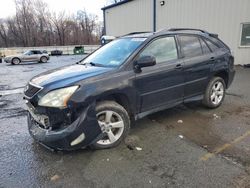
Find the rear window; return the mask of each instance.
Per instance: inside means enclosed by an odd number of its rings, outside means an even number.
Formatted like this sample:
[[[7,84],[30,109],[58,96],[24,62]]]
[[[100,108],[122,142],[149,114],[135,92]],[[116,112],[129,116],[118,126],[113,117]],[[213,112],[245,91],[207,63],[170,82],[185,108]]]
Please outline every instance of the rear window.
[[[182,50],[182,54],[183,52],[184,57],[189,58],[198,56],[202,55],[202,51],[200,41],[199,43],[199,38],[194,36],[178,36],[179,40]]]

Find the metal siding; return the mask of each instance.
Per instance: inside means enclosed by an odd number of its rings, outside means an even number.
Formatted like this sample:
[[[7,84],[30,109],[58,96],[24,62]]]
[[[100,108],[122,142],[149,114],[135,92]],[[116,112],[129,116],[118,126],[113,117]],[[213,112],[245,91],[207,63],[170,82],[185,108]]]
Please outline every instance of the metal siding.
[[[162,0],[157,0],[157,29],[179,27],[199,28],[204,29],[210,32],[218,33],[220,38],[227,44],[229,45],[233,52],[235,56],[236,64],[243,64],[250,63],[250,48],[240,48],[239,46],[241,26],[241,22],[250,22],[250,0],[166,0],[164,6],[160,6],[160,1]]]
[[[135,0],[128,3],[105,10],[106,26],[106,33],[107,35],[118,36],[137,31],[152,31],[153,29],[153,1],[151,0]]]
[[[214,33],[218,33],[220,38],[227,44],[230,46],[235,56],[236,64],[245,64],[250,63],[250,47],[241,48],[239,47],[241,31],[241,23],[246,22],[250,22],[250,0],[165,0],[165,6],[160,6],[160,0],[156,0],[156,26],[157,30],[165,28],[180,27],[201,28]],[[130,32],[139,31],[153,31],[153,0],[134,0],[128,3],[105,10],[106,20],[106,27],[107,35],[119,36]]]

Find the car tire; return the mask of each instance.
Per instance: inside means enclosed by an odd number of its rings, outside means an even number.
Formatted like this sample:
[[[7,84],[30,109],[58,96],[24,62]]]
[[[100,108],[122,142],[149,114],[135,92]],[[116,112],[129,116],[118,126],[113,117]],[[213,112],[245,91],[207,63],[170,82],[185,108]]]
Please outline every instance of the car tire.
[[[204,96],[203,103],[206,107],[211,108],[211,109],[219,107],[222,103],[225,97],[225,93],[226,85],[224,79],[220,77],[213,77],[209,82],[206,89]]]
[[[17,65],[21,63],[21,60],[18,58],[13,58],[11,62],[12,65]]]
[[[41,64],[42,63],[46,63],[48,60],[48,58],[44,56],[43,55],[40,59]]]
[[[127,111],[122,106],[117,103],[113,101],[105,101],[97,103],[96,108],[96,113],[97,119],[103,133],[103,137],[90,146],[93,149],[105,149],[112,148],[120,144],[125,138],[128,134],[130,129],[130,119]]]

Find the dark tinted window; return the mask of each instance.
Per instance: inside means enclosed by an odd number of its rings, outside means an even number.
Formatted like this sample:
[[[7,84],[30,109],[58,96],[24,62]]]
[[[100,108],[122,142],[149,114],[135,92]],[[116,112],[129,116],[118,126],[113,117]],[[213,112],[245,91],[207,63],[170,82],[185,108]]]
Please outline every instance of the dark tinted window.
[[[140,57],[145,56],[152,56],[156,58],[156,62],[159,63],[168,61],[178,59],[176,45],[174,37],[163,37],[165,38],[161,38],[154,41],[147,46],[140,55]]]
[[[206,42],[212,51],[215,51],[219,49],[219,47],[210,41],[206,39],[205,40]]]
[[[202,55],[202,51],[200,43],[198,38],[194,36],[179,36],[179,40],[182,50],[183,53],[186,58],[194,57]]]
[[[200,39],[201,44],[202,48],[203,54],[207,54],[211,52],[207,45],[203,40],[204,39]]]
[[[34,54],[41,54],[41,52],[39,51],[33,51]]]

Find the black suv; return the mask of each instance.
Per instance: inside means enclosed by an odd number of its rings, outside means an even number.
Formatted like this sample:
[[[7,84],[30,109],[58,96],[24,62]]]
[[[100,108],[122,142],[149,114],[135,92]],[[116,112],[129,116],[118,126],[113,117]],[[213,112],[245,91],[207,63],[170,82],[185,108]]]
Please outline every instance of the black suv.
[[[221,105],[225,96],[225,91],[230,85],[234,76],[234,59],[228,46],[221,41],[216,34],[212,34],[202,30],[185,28],[165,30],[153,33],[132,33],[118,38],[100,48],[76,64],[47,72],[32,78],[25,90],[25,97],[28,108],[28,126],[30,134],[41,144],[50,148],[58,150],[70,150],[82,148],[89,146],[96,149],[109,148],[119,144],[129,132],[131,122],[152,113],[184,103],[201,100],[207,108],[215,108]]]

